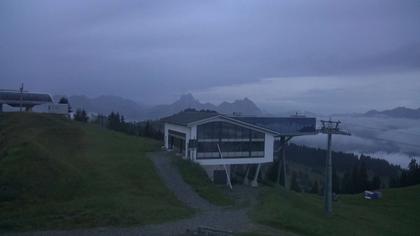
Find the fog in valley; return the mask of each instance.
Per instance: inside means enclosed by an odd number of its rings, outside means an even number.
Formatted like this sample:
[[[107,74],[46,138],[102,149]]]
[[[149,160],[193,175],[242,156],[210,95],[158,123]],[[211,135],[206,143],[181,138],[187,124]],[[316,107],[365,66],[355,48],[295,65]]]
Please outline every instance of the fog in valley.
[[[341,126],[352,133],[352,136],[343,136],[339,135],[333,136],[333,149],[341,151],[368,155],[372,157],[384,159],[391,163],[399,165],[405,168],[413,157],[420,161],[420,120],[392,118],[376,117],[332,116],[335,120],[339,120],[343,122]],[[292,142],[320,148],[326,148],[327,136],[322,134],[315,136],[307,136],[294,138]],[[329,117],[322,117],[319,119],[329,119]]]

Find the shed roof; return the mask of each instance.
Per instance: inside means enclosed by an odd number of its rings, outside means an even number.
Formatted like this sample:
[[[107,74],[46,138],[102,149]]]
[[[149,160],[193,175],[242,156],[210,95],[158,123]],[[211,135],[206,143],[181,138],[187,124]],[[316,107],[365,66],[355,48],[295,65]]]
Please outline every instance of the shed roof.
[[[33,93],[23,92],[23,93],[12,91],[0,91],[0,103],[3,103],[13,105],[20,104],[20,100],[22,97],[22,103],[25,105],[32,104],[30,105],[54,102],[49,94],[39,93]]]
[[[316,133],[316,118],[306,117],[232,117],[235,119],[261,127],[274,131],[279,134],[284,135],[296,135],[309,134]]]
[[[228,120],[251,126],[272,133],[276,135],[294,135],[316,134],[316,118],[298,117],[243,117],[237,116],[231,117],[227,116],[214,112],[190,111],[184,111],[162,119],[163,122],[165,122],[185,126],[187,126],[193,123],[212,118],[217,117],[228,119]]]
[[[164,122],[175,124],[179,125],[186,126],[191,123],[194,122],[214,117],[219,116],[220,116],[220,114],[216,112],[193,111],[192,111],[183,111],[178,113],[171,116],[160,119]]]

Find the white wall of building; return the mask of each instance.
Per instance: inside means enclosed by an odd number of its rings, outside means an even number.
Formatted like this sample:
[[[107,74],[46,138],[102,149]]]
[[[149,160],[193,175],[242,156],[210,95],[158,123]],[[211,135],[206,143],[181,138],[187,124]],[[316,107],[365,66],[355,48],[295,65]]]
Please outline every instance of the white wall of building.
[[[36,105],[32,108],[32,112],[45,113],[59,114],[66,115],[68,114],[68,104],[60,104],[50,103],[46,103],[44,104]]]
[[[7,104],[3,104],[2,111],[5,112],[19,112],[20,110],[20,108],[18,107],[14,107],[10,106]],[[24,111],[24,108],[23,109]]]
[[[197,140],[197,126],[195,125],[190,128],[191,130],[191,139],[196,140]],[[196,161],[196,157],[197,153],[196,147],[195,149],[187,150],[190,152],[190,156],[191,160]]]
[[[30,110],[31,112],[40,113],[46,113],[57,114],[68,115],[68,105],[66,104],[46,103],[42,104],[33,106]],[[3,104],[3,112],[16,112],[20,111],[20,107],[13,107],[6,104]],[[25,111],[25,108],[22,109]]]

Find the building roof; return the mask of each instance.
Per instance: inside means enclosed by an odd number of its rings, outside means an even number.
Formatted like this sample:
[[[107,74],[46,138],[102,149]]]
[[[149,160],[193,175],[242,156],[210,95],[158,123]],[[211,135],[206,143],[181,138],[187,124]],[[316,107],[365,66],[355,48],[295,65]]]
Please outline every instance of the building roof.
[[[37,105],[45,103],[49,103],[53,102],[52,98],[49,94],[39,93],[33,93],[25,92],[21,93],[17,91],[1,91],[0,89],[0,103],[3,104],[7,104],[13,106],[18,106],[22,102],[22,105],[26,106],[30,106]],[[22,97],[22,101],[21,100]]]
[[[184,111],[168,117],[162,119],[163,122],[179,125],[186,126],[190,125],[194,123],[208,119],[217,117],[239,123],[243,125],[247,125],[268,132],[272,133],[279,136],[284,135],[294,135],[316,134],[316,118],[298,117],[243,117],[237,116],[231,117],[227,116],[214,112],[188,111]]]
[[[316,133],[316,118],[304,117],[232,117],[232,118],[261,127],[274,131],[279,134],[284,135],[296,135],[312,133]]]
[[[220,116],[220,114],[216,112],[212,112],[194,111],[183,111],[178,113],[171,116],[160,119],[164,122],[185,126],[188,126],[188,124],[198,121],[218,116]]]

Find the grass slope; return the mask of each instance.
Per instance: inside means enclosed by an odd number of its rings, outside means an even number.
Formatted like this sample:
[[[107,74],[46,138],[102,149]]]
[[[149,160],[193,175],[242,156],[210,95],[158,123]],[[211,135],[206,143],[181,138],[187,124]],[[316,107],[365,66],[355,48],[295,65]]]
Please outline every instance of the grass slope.
[[[222,190],[211,182],[204,170],[200,165],[191,161],[184,160],[180,157],[174,157],[174,163],[178,168],[185,182],[192,186],[193,189],[203,198],[207,199],[210,203],[221,206],[226,206],[233,205],[234,203],[233,199],[224,194]]]
[[[383,199],[375,201],[364,200],[361,194],[355,195],[344,195],[340,196],[338,201],[333,203],[334,215],[330,218],[324,217],[323,210],[323,200],[320,196],[293,192],[282,189],[269,188],[265,189],[259,206],[257,206],[251,214],[257,222],[278,228],[288,230],[305,235],[418,235],[420,231],[420,186],[415,186],[399,189],[388,189],[383,191]]]
[[[156,173],[152,162],[144,156],[146,152],[154,150],[159,144],[153,140],[130,136],[98,128],[92,125],[69,121],[63,118],[49,115],[18,113],[0,114],[0,230],[24,230],[61,228],[59,229],[104,226],[122,226],[155,223],[188,216],[193,212],[185,207],[164,186]]]

